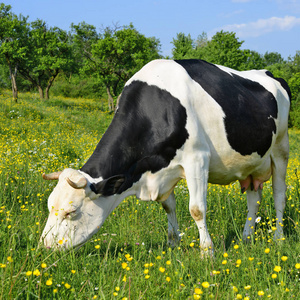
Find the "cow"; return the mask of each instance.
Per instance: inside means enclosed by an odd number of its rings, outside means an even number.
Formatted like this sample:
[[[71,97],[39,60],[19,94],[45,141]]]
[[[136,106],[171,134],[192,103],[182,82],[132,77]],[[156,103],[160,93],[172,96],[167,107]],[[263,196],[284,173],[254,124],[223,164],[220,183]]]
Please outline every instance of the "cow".
[[[255,229],[255,221],[262,195],[263,183],[271,178],[276,212],[276,229],[274,239],[283,239],[283,216],[286,198],[286,186],[285,181],[289,152],[288,129],[288,118],[291,95],[288,85],[283,79],[274,77],[269,71],[263,70],[237,71],[224,66],[216,65],[200,60],[190,60],[155,60],[147,64],[126,83],[121,95],[118,107],[110,125],[87,162],[78,170],[68,168],[62,171],[43,175],[44,180],[59,180],[48,200],[49,216],[40,240],[46,247],[56,249],[67,249],[82,245],[97,232],[111,212],[128,196],[134,195],[140,199],[161,202],[167,214],[168,222],[168,241],[171,247],[180,242],[179,228],[176,216],[176,207],[174,189],[179,180],[186,179],[189,192],[189,210],[198,227],[200,239],[200,248],[213,253],[213,244],[206,225],[207,189],[208,183],[226,185],[236,181],[240,182],[242,193],[246,191],[248,212],[242,238],[247,241]]]

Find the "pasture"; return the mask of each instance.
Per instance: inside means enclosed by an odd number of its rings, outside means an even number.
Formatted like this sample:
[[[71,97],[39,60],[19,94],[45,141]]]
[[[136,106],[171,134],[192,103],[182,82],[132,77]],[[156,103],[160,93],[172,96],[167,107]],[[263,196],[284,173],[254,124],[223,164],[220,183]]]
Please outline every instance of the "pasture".
[[[287,179],[288,189],[284,224],[285,240],[277,242],[272,241],[276,222],[270,182],[264,183],[263,198],[258,214],[255,234],[248,244],[242,243],[241,237],[247,213],[246,196],[241,194],[238,181],[226,187],[210,185],[208,192],[207,224],[215,246],[215,257],[200,258],[198,230],[188,210],[188,191],[184,181],[179,182],[176,188],[177,215],[182,237],[180,245],[174,249],[167,248],[167,218],[162,206],[155,202],[143,202],[133,197],[128,198],[111,214],[97,234],[78,251],[54,252],[37,246],[48,215],[47,199],[56,182],[43,181],[41,173],[61,170],[66,167],[79,168],[91,154],[114,115],[105,112],[106,106],[99,101],[85,99],[79,100],[57,97],[47,101],[41,101],[36,94],[21,94],[18,104],[13,102],[8,91],[0,96],[0,299],[7,299],[215,299],[300,299],[300,209],[299,205],[300,163],[300,130],[290,129],[290,158]]]

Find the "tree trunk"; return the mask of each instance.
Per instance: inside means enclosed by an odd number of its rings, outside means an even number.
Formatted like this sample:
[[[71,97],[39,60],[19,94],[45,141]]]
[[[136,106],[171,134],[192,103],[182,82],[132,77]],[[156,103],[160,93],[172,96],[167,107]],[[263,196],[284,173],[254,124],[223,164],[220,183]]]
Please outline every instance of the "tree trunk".
[[[41,100],[44,100],[44,92],[41,86],[40,85],[36,86],[38,87],[39,95]]]
[[[45,91],[45,97],[48,101],[49,97],[49,91],[53,83],[59,72],[56,73],[56,74],[52,76],[48,82],[48,84]]]
[[[18,91],[17,87],[16,78],[15,74],[11,74],[12,90],[13,95],[13,99],[16,103],[18,99]]]
[[[108,101],[109,111],[114,111],[115,107],[114,109],[114,100],[111,94],[110,89],[109,87],[106,87],[107,92],[108,96]]]
[[[11,64],[8,62],[10,74],[11,81],[12,85],[12,89],[13,99],[16,103],[18,99],[18,91],[16,79],[18,68],[16,64],[15,69],[13,72]]]
[[[120,93],[117,99],[116,106],[116,110],[118,108],[120,99],[122,94],[123,93]]]

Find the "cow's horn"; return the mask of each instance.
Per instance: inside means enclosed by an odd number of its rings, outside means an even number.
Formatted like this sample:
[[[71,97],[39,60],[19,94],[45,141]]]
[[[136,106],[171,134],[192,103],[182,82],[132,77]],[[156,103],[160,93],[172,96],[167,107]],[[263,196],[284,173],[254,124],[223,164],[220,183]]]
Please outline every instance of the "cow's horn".
[[[66,179],[70,186],[76,189],[80,189],[86,187],[87,183],[87,182],[86,178],[83,177],[77,182],[72,181],[68,176]]]
[[[43,173],[42,176],[44,180],[58,180],[59,177],[62,172],[63,171],[58,171],[60,172],[56,172],[48,174]]]

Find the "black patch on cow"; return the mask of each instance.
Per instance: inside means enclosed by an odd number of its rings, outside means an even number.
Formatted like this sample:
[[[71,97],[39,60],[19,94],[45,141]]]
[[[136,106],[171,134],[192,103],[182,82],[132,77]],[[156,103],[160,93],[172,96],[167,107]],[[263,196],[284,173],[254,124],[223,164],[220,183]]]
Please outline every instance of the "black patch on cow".
[[[223,109],[225,115],[224,122],[228,141],[231,147],[242,155],[250,155],[257,152],[262,158],[271,146],[273,133],[276,133],[276,125],[274,119],[277,118],[278,109],[276,100],[273,95],[257,82],[249,80],[235,74],[230,74],[222,70],[216,66],[201,60],[183,60],[175,61],[184,68],[192,79],[198,83]]]
[[[266,71],[265,73],[272,78],[278,81],[281,85],[286,91],[288,94],[290,100],[290,102],[292,97],[290,89],[286,81],[282,78],[278,78],[273,76],[273,75],[270,71]]]
[[[149,86],[146,82],[134,81],[123,89],[120,104],[111,124],[97,146],[93,154],[81,169],[92,177],[95,178],[103,177],[104,179],[121,174],[125,176],[125,181],[118,189],[117,193],[120,193],[132,186],[132,184],[140,179],[141,175],[147,171],[154,173],[169,165],[170,161],[175,157],[176,151],[182,147],[188,137],[188,133],[185,127],[187,120],[186,109],[181,105],[179,100],[172,96],[170,93],[155,86]]]

